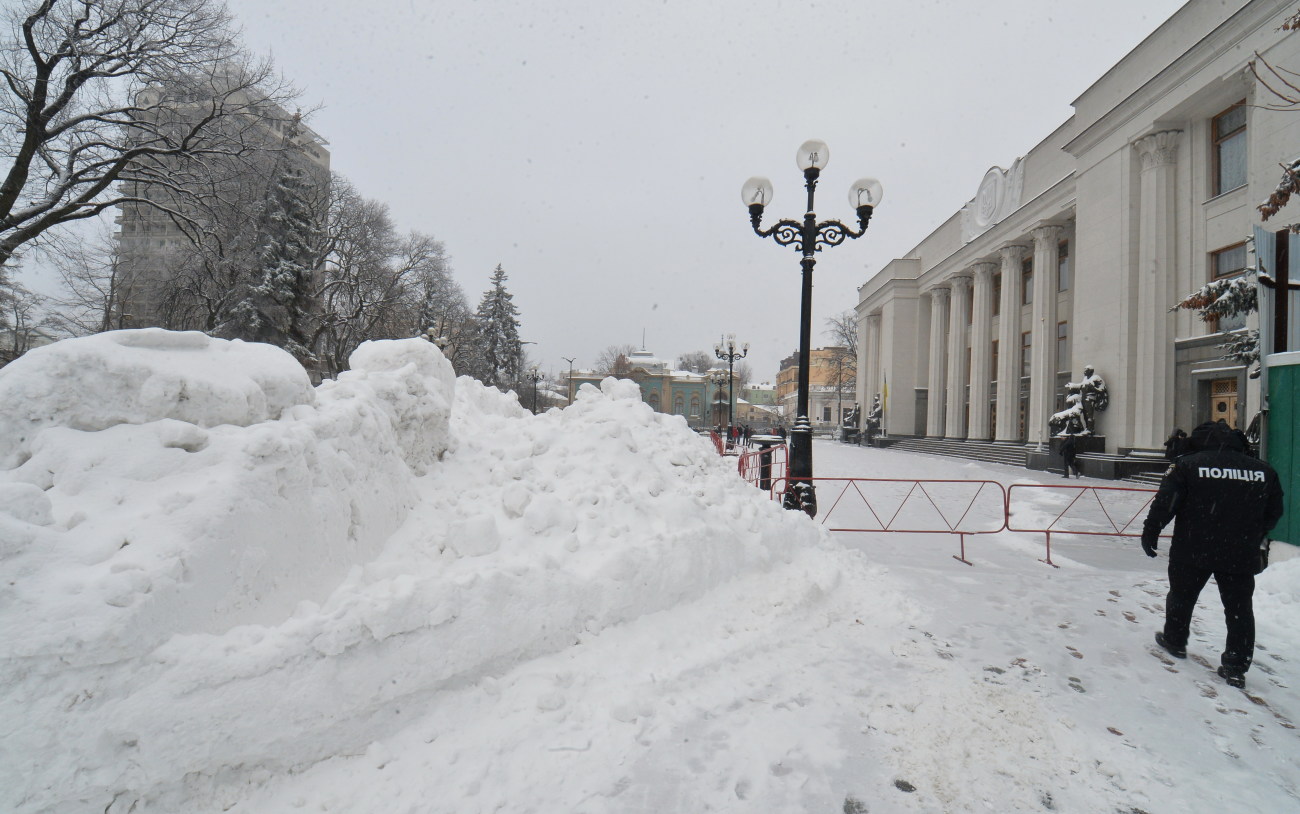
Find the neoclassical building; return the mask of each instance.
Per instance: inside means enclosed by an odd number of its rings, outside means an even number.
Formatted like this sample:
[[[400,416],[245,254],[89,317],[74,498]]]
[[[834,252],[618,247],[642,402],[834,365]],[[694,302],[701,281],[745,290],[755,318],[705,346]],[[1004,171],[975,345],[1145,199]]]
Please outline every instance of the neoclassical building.
[[[1109,389],[1109,406],[1096,423],[1107,453],[1144,456],[1159,449],[1171,430],[1219,417],[1243,428],[1260,407],[1260,388],[1242,364],[1224,361],[1219,344],[1258,321],[1204,323],[1192,312],[1170,306],[1209,281],[1240,274],[1255,261],[1255,244],[1269,245],[1266,266],[1276,258],[1271,235],[1300,220],[1296,202],[1265,223],[1255,208],[1278,185],[1281,164],[1300,156],[1300,111],[1270,110],[1273,98],[1248,67],[1257,53],[1276,66],[1300,71],[1300,35],[1277,30],[1300,6],[1295,0],[1191,0],[1073,102],[1074,115],[1007,169],[993,167],[979,183],[972,200],[934,232],[859,288],[858,403],[889,387],[884,419],[888,434],[1032,445],[1049,440],[1048,419],[1064,406],[1064,385],[1092,364]]]

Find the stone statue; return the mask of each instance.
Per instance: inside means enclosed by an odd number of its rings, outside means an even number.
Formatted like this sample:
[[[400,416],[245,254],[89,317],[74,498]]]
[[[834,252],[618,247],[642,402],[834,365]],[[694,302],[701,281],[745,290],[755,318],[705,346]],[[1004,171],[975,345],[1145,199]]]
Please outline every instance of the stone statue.
[[[866,418],[867,426],[871,428],[873,432],[878,432],[881,426],[882,410],[880,399],[880,394],[876,394],[873,398],[873,401]]]
[[[1083,372],[1085,376],[1078,382],[1070,382],[1066,384],[1066,409],[1053,415],[1049,421],[1049,430],[1055,435],[1096,435],[1096,413],[1107,410],[1109,400],[1108,392],[1103,379],[1095,373],[1093,365],[1086,365]]]
[[[1077,383],[1067,383],[1066,409],[1052,415],[1049,420],[1049,432],[1056,436],[1068,436],[1088,434],[1085,427],[1084,414]]]
[[[873,401],[865,419],[861,441],[866,445],[870,446],[873,437],[880,434],[882,419],[882,410],[880,400],[880,395],[876,394],[873,398]]]
[[[845,429],[855,429],[859,426],[859,422],[861,410],[860,405],[855,404],[853,408],[848,411],[845,415],[842,424]]]

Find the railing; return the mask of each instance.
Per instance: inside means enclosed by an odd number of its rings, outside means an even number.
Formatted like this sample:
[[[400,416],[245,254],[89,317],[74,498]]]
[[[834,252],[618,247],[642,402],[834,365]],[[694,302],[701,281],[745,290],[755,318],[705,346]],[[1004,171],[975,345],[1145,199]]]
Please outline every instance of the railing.
[[[999,482],[979,480],[923,480],[852,478],[814,478],[823,508],[818,517],[819,522],[833,532],[938,533],[957,535],[960,540],[960,554],[952,557],[968,565],[973,565],[966,557],[966,536],[998,533],[1006,529],[1007,491]],[[783,495],[788,481],[784,478],[774,481],[773,498]]]
[[[1007,488],[1006,528],[1010,531],[1044,533],[1046,541],[1046,564],[1058,567],[1051,560],[1051,534],[1121,537],[1140,537],[1144,519],[1158,490],[1151,489],[1091,486],[1028,484],[1014,484]],[[1022,503],[1015,502],[1018,497],[1036,493],[1038,497],[1024,497]]]
[[[939,533],[959,536],[961,553],[952,557],[968,565],[974,565],[966,558],[966,537],[1005,531],[1044,534],[1046,554],[1040,561],[1057,568],[1051,557],[1052,534],[1138,538],[1157,490],[1123,487],[1028,484],[1022,483],[1005,486],[995,481],[973,480],[842,478],[815,478],[823,508],[817,520],[831,532],[856,533]],[[788,449],[783,446],[743,453],[738,461],[739,475],[768,493],[771,499],[781,501],[788,485]],[[763,480],[762,454],[772,455],[767,480]]]
[[[772,447],[749,450],[740,454],[738,458],[738,472],[743,479],[766,492],[772,497],[775,484],[786,479],[788,472],[788,446],[781,444]]]

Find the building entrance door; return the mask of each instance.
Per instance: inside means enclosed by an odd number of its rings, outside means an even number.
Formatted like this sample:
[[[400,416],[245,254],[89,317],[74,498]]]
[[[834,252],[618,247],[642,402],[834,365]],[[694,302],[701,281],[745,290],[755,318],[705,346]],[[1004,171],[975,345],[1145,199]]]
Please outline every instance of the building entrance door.
[[[1238,403],[1237,378],[1227,378],[1210,381],[1210,395],[1211,413],[1210,420],[1215,421],[1222,419],[1231,427],[1235,429],[1238,425]]]

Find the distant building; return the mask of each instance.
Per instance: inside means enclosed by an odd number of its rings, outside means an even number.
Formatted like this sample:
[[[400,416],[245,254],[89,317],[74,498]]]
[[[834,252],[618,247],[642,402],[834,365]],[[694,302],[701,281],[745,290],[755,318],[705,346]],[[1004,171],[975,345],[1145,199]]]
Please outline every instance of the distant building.
[[[810,349],[809,394],[809,420],[814,428],[837,426],[854,406],[855,393],[854,382],[855,359],[845,348],[836,346]],[[775,392],[776,399],[786,422],[792,424],[797,416],[798,353],[781,360]]]
[[[671,362],[656,357],[649,351],[643,349],[628,355],[629,372],[616,377],[635,381],[641,389],[643,401],[659,412],[683,416],[691,427],[709,427],[726,424],[728,391],[725,370],[721,371],[721,383],[715,383],[708,374],[699,374],[675,369]],[[574,370],[571,386],[573,394],[584,384],[598,385],[608,374]],[[735,390],[738,399],[741,391],[737,380]]]

